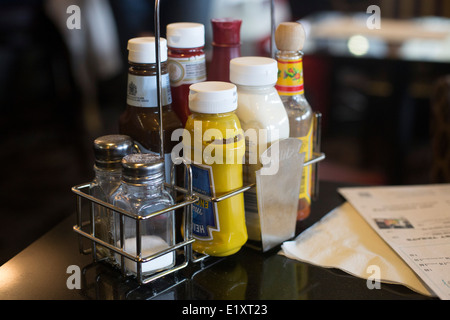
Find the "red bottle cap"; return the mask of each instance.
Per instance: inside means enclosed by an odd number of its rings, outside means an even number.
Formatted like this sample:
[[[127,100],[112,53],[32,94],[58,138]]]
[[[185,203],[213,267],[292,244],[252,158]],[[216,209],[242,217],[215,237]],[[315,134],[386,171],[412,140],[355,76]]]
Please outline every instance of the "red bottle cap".
[[[240,45],[240,29],[242,22],[242,20],[230,18],[219,18],[217,19],[211,19],[213,34],[213,45]]]

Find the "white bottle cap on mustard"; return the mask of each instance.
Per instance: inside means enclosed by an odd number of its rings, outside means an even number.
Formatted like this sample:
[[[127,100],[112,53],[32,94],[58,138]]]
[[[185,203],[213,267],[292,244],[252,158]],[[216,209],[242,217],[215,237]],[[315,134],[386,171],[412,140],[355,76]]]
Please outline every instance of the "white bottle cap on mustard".
[[[235,58],[230,61],[230,81],[237,85],[258,86],[275,85],[277,81],[278,67],[277,61],[273,59],[265,57],[238,57],[240,58]]]
[[[145,63],[147,64],[152,63],[156,63],[155,37],[140,37],[136,38],[129,39],[127,48],[129,52],[128,60],[135,63]],[[161,62],[167,61],[167,42],[165,38],[160,38],[160,52]]]
[[[198,23],[182,22],[174,23],[167,25],[166,30],[167,43],[169,47],[176,48],[194,48],[203,47],[205,44],[205,29],[203,24]]]
[[[200,113],[215,114],[231,112],[237,109],[237,90],[235,85],[227,82],[213,81],[206,81],[190,85],[189,100],[189,107],[191,111]]]

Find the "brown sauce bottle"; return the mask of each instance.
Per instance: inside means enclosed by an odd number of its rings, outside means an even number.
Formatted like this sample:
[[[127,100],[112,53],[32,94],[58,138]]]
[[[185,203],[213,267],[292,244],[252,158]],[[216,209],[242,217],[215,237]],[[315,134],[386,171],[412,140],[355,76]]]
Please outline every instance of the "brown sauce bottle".
[[[160,142],[159,111],[157,95],[157,68],[155,50],[155,37],[142,37],[130,39],[128,43],[129,57],[129,62],[127,92],[127,105],[125,110],[121,115],[119,119],[119,133],[130,136],[141,149],[142,153],[160,153]],[[161,74],[163,134],[163,138],[165,158],[165,170],[166,182],[170,182],[170,172],[172,163],[170,153],[178,141],[172,141],[171,137],[174,130],[182,128],[182,124],[180,120],[173,110],[171,105],[172,101],[169,76],[167,64],[167,44],[166,39],[160,37]]]

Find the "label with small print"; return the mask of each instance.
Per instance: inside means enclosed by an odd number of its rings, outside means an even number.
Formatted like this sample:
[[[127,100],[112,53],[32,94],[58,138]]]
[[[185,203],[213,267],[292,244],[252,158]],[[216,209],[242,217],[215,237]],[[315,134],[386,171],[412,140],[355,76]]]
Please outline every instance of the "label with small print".
[[[217,204],[203,199],[198,199],[200,200],[193,204],[193,237],[199,240],[212,240],[213,238],[212,231],[220,231],[219,220],[217,214]],[[200,194],[208,196],[213,196],[215,192],[214,187],[214,183],[212,169],[210,166],[195,164],[191,164],[192,174],[192,181],[193,191]]]
[[[131,106],[140,107],[158,107],[157,88],[157,76],[139,76],[130,74],[128,75],[127,98],[127,104]],[[170,80],[168,74],[162,74],[161,77],[161,87],[162,95],[161,97],[162,105],[167,105],[172,103],[172,98],[170,88]]]
[[[311,188],[312,170],[312,166],[304,166],[302,172],[302,180],[300,190],[299,199],[305,198],[311,204]],[[312,136],[313,126],[311,125],[310,129],[307,135],[303,137],[297,138],[302,141],[302,145],[300,149],[300,153],[305,153],[305,161],[311,160],[313,151],[312,140]]]
[[[278,78],[276,86],[277,91],[281,95],[289,96],[296,95],[304,93],[303,65],[302,59],[292,60],[278,59]]]
[[[171,86],[176,87],[185,84],[190,84],[199,82],[206,81],[206,65],[205,54],[182,58],[176,58],[170,57],[168,60],[168,64],[170,79]]]

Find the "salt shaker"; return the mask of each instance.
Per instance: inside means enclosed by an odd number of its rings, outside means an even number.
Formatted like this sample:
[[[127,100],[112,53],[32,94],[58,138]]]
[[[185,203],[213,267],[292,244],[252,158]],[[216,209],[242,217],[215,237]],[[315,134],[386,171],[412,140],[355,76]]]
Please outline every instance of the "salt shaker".
[[[123,172],[121,185],[114,195],[113,205],[137,216],[144,217],[150,214],[168,207],[174,204],[172,197],[164,188],[164,161],[156,154],[132,154],[123,158],[122,163]],[[117,247],[123,247],[124,251],[132,255],[137,255],[139,246],[141,257],[144,258],[173,246],[175,242],[175,225],[174,212],[170,211],[147,219],[136,219],[115,212],[115,221],[116,227],[115,239]],[[175,262],[175,252],[170,252],[157,258],[140,264],[142,275],[146,276],[172,267]],[[138,263],[125,257],[124,264],[126,274],[138,275]],[[121,258],[117,253],[116,258],[117,265],[121,265]],[[123,218],[123,234],[121,234],[120,222]],[[140,226],[137,231],[137,222]]]
[[[134,146],[132,139],[128,136],[124,135],[107,135],[95,139],[93,145],[95,161],[94,168],[95,176],[90,186],[90,195],[98,199],[107,203],[111,203],[111,197],[120,185],[122,172],[121,161],[124,156],[133,152]],[[113,230],[114,226],[111,211],[105,207],[98,204],[93,203],[92,207],[94,216],[94,233],[97,238],[109,244],[114,245],[113,236]],[[112,254],[109,249],[99,245],[97,247],[96,257],[100,259],[105,258],[112,258]]]

